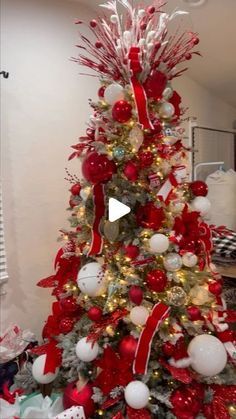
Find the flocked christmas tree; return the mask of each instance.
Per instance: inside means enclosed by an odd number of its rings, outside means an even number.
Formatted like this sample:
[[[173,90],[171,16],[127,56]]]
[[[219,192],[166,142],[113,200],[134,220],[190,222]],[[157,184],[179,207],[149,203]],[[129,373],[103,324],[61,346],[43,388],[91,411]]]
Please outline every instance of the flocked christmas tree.
[[[189,419],[197,417],[228,419],[236,399],[233,366],[235,335],[227,326],[233,315],[226,308],[222,295],[222,281],[211,262],[212,240],[213,232],[204,220],[210,208],[206,184],[198,180],[189,184],[187,170],[188,151],[182,143],[184,130],[180,126],[183,115],[180,95],[173,90],[172,81],[186,69],[180,65],[191,58],[200,39],[192,32],[169,34],[169,25],[184,12],[176,11],[171,15],[165,14],[159,1],[147,8],[133,8],[128,0],[110,0],[103,6],[109,15],[90,22],[91,40],[80,34],[79,57],[73,60],[98,73],[101,84],[98,101],[90,103],[93,110],[85,136],[81,137],[70,158],[82,159],[83,180],[67,173],[71,184],[70,211],[71,230],[62,232],[63,245],[56,258],[56,274],[39,282],[39,286],[52,288],[56,300],[43,330],[44,345],[34,350],[39,356],[33,364],[33,377],[42,384],[54,381],[54,385],[64,389],[64,408],[75,404],[82,405],[87,418],[175,418]],[[131,208],[131,213],[113,223],[108,220],[108,200],[113,197]],[[123,16],[118,13],[117,6],[123,6]]]

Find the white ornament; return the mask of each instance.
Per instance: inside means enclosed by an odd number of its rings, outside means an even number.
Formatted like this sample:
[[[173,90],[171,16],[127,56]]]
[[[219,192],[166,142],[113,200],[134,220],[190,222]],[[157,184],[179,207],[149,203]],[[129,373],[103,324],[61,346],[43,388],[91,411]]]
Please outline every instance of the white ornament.
[[[186,252],[182,257],[182,261],[184,266],[191,268],[195,266],[197,264],[198,260],[197,256],[191,252]]]
[[[171,272],[175,272],[179,270],[182,266],[182,259],[180,255],[176,253],[168,253],[164,258],[164,265],[165,269]]]
[[[150,392],[147,386],[147,385],[140,381],[136,380],[137,381],[132,381],[126,386],[124,395],[125,397],[126,402],[131,408],[136,409],[141,409],[145,407],[148,403],[149,402]]]
[[[59,371],[58,367],[55,372],[56,373],[50,373],[44,374],[44,370],[46,361],[46,354],[42,354],[44,355],[40,355],[34,362],[32,368],[32,374],[34,379],[40,384],[48,384],[55,380],[56,376],[57,377]]]
[[[110,17],[110,21],[115,24],[118,22],[118,17],[115,15],[111,15]]]
[[[165,100],[169,100],[173,95],[173,91],[172,87],[169,86],[165,88],[163,92],[163,97]]]
[[[94,345],[92,342],[88,341],[87,342],[87,337],[83,337],[85,338],[80,339],[76,345],[75,352],[76,350],[76,354],[79,359],[84,362],[90,362],[97,358],[99,350],[99,347],[97,343],[95,341]]]
[[[197,336],[193,338],[188,347],[188,353],[191,358],[191,366],[195,371],[204,376],[209,377],[219,374],[225,367],[227,362],[227,353],[225,348],[222,342],[217,338],[213,336],[207,334],[203,334]]]
[[[139,19],[140,18],[142,18],[146,16],[146,11],[144,9],[140,9],[138,12]]]
[[[149,243],[149,245],[151,252],[156,253],[163,253],[168,250],[169,246],[169,238],[162,234],[155,234],[150,238]]]
[[[137,306],[133,308],[132,309],[130,312],[130,318],[133,324],[140,326],[142,326],[146,324],[147,319],[149,316],[149,312],[146,307],[142,306]]]
[[[144,135],[142,130],[137,126],[135,126],[130,132],[129,137],[129,141],[133,148],[135,152],[138,152],[142,144],[144,139]]]
[[[191,205],[194,210],[200,212],[201,216],[204,217],[208,215],[211,209],[211,204],[208,198],[200,196],[197,196],[191,203]]]
[[[106,282],[104,274],[104,270],[100,264],[96,262],[92,262],[83,266],[80,270],[78,274],[77,280],[78,286],[83,294],[85,294],[91,297],[96,297],[102,295],[106,290]]]
[[[169,102],[163,102],[160,106],[159,110],[159,114],[162,118],[167,119],[171,118],[175,113],[175,109],[173,105]]]
[[[111,105],[113,105],[118,101],[123,100],[125,96],[124,93],[124,88],[120,85],[117,83],[112,83],[114,84],[110,84],[105,90],[104,94],[104,98],[107,103]]]

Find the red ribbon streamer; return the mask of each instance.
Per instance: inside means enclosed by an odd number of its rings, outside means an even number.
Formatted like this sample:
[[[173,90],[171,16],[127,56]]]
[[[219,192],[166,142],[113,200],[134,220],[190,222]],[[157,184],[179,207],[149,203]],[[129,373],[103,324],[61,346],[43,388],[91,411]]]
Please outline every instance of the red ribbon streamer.
[[[104,189],[104,185],[100,183],[95,185],[94,184],[93,190],[94,200],[95,216],[92,231],[92,241],[90,249],[89,248],[88,256],[96,255],[101,253],[102,252],[103,244],[103,240],[100,229],[100,225],[102,217],[105,215]]]
[[[37,355],[47,354],[46,355],[46,360],[44,368],[44,374],[51,373],[55,373],[56,369],[61,366],[62,358],[62,349],[58,348],[57,346],[58,342],[53,339],[52,338],[49,342],[43,345],[37,347],[31,350],[31,352]]]
[[[131,47],[129,52],[130,68],[132,74],[131,79],[131,83],[133,88],[136,106],[138,114],[139,122],[143,127],[143,129],[153,129],[153,126],[150,120],[148,112],[147,98],[146,93],[143,86],[138,79],[137,75],[142,72],[142,67],[140,63],[139,52],[140,54],[140,47]]]
[[[168,316],[170,309],[171,308],[161,302],[155,305],[150,315],[147,320],[146,325],[141,334],[139,340],[137,348],[134,362],[133,366],[133,370],[134,374],[146,374],[151,350],[152,341],[156,332],[159,328],[161,324]]]

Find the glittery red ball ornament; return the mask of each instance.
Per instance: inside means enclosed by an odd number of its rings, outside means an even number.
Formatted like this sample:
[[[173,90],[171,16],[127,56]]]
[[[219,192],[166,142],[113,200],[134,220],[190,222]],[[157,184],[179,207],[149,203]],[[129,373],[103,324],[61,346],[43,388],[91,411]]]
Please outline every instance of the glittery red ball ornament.
[[[215,281],[215,282],[210,283],[208,286],[209,291],[216,296],[219,296],[222,292],[222,285],[219,281]]]
[[[149,271],[147,274],[146,279],[149,290],[150,289],[153,291],[158,292],[162,292],[166,288],[167,282],[167,277],[164,271],[163,271],[159,269],[154,269],[156,270]]]
[[[97,152],[92,152],[87,155],[84,160],[82,164],[82,172],[85,179],[90,182],[94,184],[109,181],[112,177],[112,176],[116,171],[116,166],[113,160],[109,160],[106,155],[102,154],[98,154]]]
[[[143,152],[139,152],[140,165],[143,169],[144,168],[151,166],[154,160],[154,157],[152,152],[150,151],[147,151]]]
[[[63,311],[67,313],[72,313],[76,312],[79,306],[77,304],[75,299],[71,297],[67,297],[60,300],[60,306]]]
[[[198,180],[196,181],[195,181],[190,184],[190,188],[192,192],[195,196],[206,196],[208,193],[208,187],[206,183],[202,181]]]
[[[71,190],[72,195],[76,196],[80,194],[81,189],[81,185],[78,183],[76,184],[75,184],[71,187],[70,192]]]
[[[132,115],[132,108],[131,104],[124,100],[120,100],[115,103],[112,109],[112,116],[114,120],[120,123],[124,123],[129,121],[131,119]]]
[[[99,88],[101,89],[98,90],[98,94],[99,98],[104,98],[104,95],[106,88],[107,87],[103,86]]]
[[[136,164],[134,162],[130,161],[126,163],[124,167],[124,174],[129,181],[135,182],[138,178],[138,168]]]
[[[222,332],[218,332],[217,335],[218,339],[222,342],[224,343],[228,342],[232,342],[236,341],[236,332],[232,330],[226,330]]]
[[[134,285],[130,288],[129,293],[129,295],[130,301],[137,305],[140,305],[142,303],[143,297],[143,292],[141,288],[138,286]]]
[[[162,346],[162,350],[164,354],[165,355],[169,357],[171,357],[173,354],[175,350],[175,346],[169,342],[165,342]]]
[[[134,359],[137,347],[138,342],[139,341],[132,336],[130,334],[129,336],[125,336],[120,342],[119,347],[119,353],[121,357],[126,358],[124,359],[132,362]]]
[[[129,245],[124,247],[124,250],[125,256],[131,259],[136,259],[140,252],[139,247],[134,245],[130,245],[132,244]]]
[[[90,320],[95,321],[93,322],[98,322],[101,318],[102,317],[102,313],[103,313],[101,308],[95,306],[90,308],[87,314]]]
[[[156,230],[157,230],[161,227],[163,222],[165,219],[165,215],[164,211],[162,207],[158,208],[157,208],[153,202],[149,202],[143,206],[140,206],[137,211],[136,216],[137,224],[142,227],[151,229]]]
[[[149,75],[144,84],[144,88],[146,92],[148,98],[152,98],[158,100],[162,99],[162,94],[166,86],[167,80],[167,78],[165,74],[157,70],[155,70]]]
[[[59,329],[61,333],[66,334],[72,331],[74,324],[74,320],[69,317],[64,317],[59,323]]]
[[[195,306],[189,306],[187,309],[188,316],[191,321],[195,321],[200,320],[202,316],[201,317],[201,312],[199,308]]]
[[[90,383],[85,384],[80,390],[79,386],[80,382],[74,382],[68,384],[64,391],[63,398],[63,403],[64,409],[68,409],[72,407],[73,406],[82,406],[87,419],[90,417],[92,417],[95,411],[95,406],[94,402],[92,398],[93,395],[93,391],[92,384]]]
[[[182,387],[184,388],[178,389],[173,391],[172,395],[170,396],[170,400],[173,407],[173,412],[176,416],[179,419],[195,419],[198,414],[199,413],[202,406],[201,400],[196,397],[197,398],[193,398],[192,392],[187,388]]]

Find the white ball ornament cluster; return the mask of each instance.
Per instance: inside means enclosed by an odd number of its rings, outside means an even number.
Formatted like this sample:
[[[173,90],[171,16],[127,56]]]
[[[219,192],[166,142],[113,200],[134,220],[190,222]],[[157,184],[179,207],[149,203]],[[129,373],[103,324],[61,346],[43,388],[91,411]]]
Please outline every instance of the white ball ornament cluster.
[[[90,362],[97,358],[99,351],[99,347],[97,343],[95,341],[94,345],[92,342],[88,341],[87,342],[87,337],[84,337],[77,342],[75,352],[76,350],[76,354],[79,359],[84,362]]]
[[[42,354],[44,355],[40,355],[34,362],[32,368],[32,374],[34,379],[40,384],[48,384],[54,381],[58,374],[59,370],[58,367],[55,372],[56,373],[50,373],[44,374],[44,370],[46,361],[46,354]]]
[[[131,381],[127,386],[125,389],[125,393],[124,394],[126,403],[132,408],[135,409],[141,409],[148,405],[150,394],[150,392],[147,386],[147,385],[140,381],[136,380],[137,381]]]
[[[147,319],[149,315],[149,312],[146,307],[142,306],[135,306],[130,312],[130,319],[132,323],[138,326],[142,326],[146,324]]]
[[[207,217],[205,216],[209,215],[211,208],[211,204],[208,198],[202,196],[198,196],[191,202],[191,206],[193,209],[194,210],[200,212],[200,213],[202,217]]]
[[[159,253],[159,254],[163,253],[167,251],[169,247],[169,241],[168,237],[163,234],[155,234],[150,238],[149,243],[150,251],[154,253]]]
[[[82,293],[87,295],[90,297],[96,297],[102,295],[106,290],[106,282],[104,274],[104,270],[100,264],[96,262],[92,262],[83,266],[80,270],[78,274],[77,281],[78,286]]]
[[[160,117],[161,117],[165,119],[170,119],[175,113],[175,109],[173,105],[169,102],[164,102],[160,105],[159,112],[158,110]]]
[[[110,84],[105,90],[104,94],[104,98],[107,103],[111,105],[113,105],[118,101],[123,100],[125,96],[123,87],[117,83],[112,83],[114,84]]]
[[[206,334],[202,334],[197,336],[192,339],[188,347],[188,354],[191,359],[191,367],[197,372],[202,375],[207,377],[211,377],[218,374],[225,368],[227,361],[227,353],[225,348],[223,344],[219,339],[214,336]]]
[[[189,268],[191,268],[195,266],[196,266],[196,265],[198,261],[198,257],[194,254],[191,252],[186,252],[182,257],[182,259],[183,265]]]

